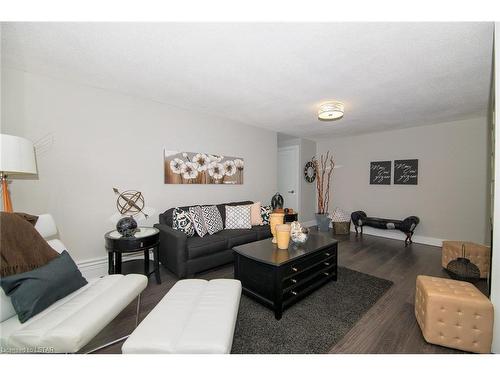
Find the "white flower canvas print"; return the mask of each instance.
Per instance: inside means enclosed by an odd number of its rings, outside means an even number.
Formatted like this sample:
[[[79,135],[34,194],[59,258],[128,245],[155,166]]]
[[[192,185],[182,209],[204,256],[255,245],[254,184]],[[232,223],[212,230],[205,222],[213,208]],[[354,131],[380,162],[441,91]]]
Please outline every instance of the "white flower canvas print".
[[[171,151],[164,149],[164,184],[243,184],[244,160],[241,158],[204,153],[194,152]]]

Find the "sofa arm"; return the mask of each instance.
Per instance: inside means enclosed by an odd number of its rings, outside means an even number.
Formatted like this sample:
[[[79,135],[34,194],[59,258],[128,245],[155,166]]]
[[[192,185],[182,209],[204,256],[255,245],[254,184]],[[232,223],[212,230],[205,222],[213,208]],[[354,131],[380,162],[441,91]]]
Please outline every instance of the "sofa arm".
[[[160,241],[159,254],[160,262],[168,269],[174,273],[179,277],[185,277],[187,274],[187,249],[186,245],[187,239],[187,235],[181,231],[175,230],[165,224],[154,224],[155,227],[160,230]]]

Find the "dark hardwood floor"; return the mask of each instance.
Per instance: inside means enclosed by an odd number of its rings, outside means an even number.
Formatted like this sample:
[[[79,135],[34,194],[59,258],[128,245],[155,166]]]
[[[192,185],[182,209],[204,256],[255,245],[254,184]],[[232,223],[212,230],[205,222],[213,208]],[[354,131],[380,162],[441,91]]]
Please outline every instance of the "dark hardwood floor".
[[[414,315],[414,293],[416,276],[420,274],[442,277],[449,277],[441,267],[441,248],[414,243],[405,249],[403,241],[387,239],[368,235],[356,238],[354,234],[343,236],[333,236],[339,240],[339,265],[358,271],[393,281],[394,285],[355,325],[329,352],[331,353],[462,353],[455,350],[426,343],[422,336]],[[81,351],[84,352],[130,333],[135,325],[135,310],[136,306],[135,302],[129,306]],[[177,280],[174,275],[162,267],[162,285],[157,285],[152,277],[142,296],[140,319],[143,319],[168,291]],[[209,279],[233,276],[233,265],[227,265],[201,274],[195,277]],[[96,352],[98,353],[120,353],[121,342]],[[476,286],[485,291],[486,284],[482,282]]]

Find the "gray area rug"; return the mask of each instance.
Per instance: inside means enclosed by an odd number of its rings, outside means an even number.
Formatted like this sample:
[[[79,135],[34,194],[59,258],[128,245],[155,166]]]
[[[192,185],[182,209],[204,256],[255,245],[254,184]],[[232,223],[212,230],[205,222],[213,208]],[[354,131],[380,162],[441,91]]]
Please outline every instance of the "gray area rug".
[[[232,353],[248,354],[295,353],[305,353],[314,354],[326,353],[335,345],[393,284],[393,282],[345,268],[339,267],[338,282],[332,281],[288,309],[284,311],[282,319],[276,320],[272,311],[246,296],[242,295],[237,323],[233,342]]]

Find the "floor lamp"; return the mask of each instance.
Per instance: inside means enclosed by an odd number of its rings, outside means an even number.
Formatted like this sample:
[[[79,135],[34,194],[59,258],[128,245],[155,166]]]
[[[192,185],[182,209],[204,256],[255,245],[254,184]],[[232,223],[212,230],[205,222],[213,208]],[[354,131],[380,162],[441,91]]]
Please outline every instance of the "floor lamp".
[[[7,176],[29,175],[33,175],[37,173],[34,148],[33,143],[27,139],[15,136],[3,134],[0,134],[0,148],[1,152],[0,165],[0,177],[2,192],[3,211],[8,212],[12,212],[12,206],[7,183]]]

